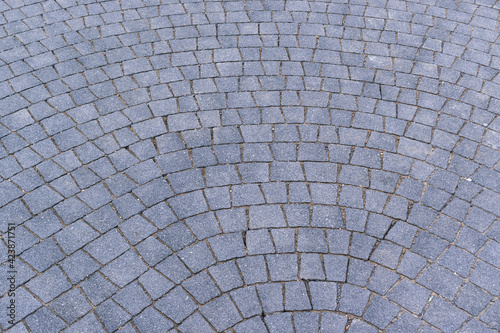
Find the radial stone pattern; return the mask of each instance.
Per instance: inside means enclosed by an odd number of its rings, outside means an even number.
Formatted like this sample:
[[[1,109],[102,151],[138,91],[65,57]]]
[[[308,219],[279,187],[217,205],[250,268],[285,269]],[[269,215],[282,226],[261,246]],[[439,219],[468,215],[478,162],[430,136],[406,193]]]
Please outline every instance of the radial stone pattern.
[[[464,1],[443,0],[221,1],[171,0],[73,1],[4,0],[0,4],[0,229],[2,233],[1,330],[9,332],[306,332],[500,332],[500,80],[499,3],[492,0]],[[16,316],[14,326],[7,321],[7,223],[16,224]]]

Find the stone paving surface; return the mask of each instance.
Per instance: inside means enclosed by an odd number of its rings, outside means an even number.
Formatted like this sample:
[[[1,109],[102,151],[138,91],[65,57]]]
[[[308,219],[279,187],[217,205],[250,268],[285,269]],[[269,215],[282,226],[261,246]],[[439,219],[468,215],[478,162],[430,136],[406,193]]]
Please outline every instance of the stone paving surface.
[[[461,1],[448,0],[216,1],[179,0],[7,0],[0,2],[0,225],[2,237],[1,330],[9,332],[355,332],[500,332],[500,58],[499,3],[493,0]],[[9,265],[7,261],[8,223],[15,223],[16,316],[14,325],[7,323]]]

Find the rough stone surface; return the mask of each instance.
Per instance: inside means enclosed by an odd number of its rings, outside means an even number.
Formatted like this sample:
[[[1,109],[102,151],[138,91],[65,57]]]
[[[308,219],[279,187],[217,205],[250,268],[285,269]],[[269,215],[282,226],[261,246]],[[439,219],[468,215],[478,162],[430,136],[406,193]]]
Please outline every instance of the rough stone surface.
[[[0,316],[0,330],[8,332],[392,332],[500,332],[500,84],[499,4],[494,1],[419,0],[415,1],[288,1],[89,0],[7,1],[0,2],[0,242],[2,282],[10,273],[7,251],[15,246],[16,320],[9,324],[3,310]],[[0,306],[5,309],[11,299],[7,283],[0,283]]]

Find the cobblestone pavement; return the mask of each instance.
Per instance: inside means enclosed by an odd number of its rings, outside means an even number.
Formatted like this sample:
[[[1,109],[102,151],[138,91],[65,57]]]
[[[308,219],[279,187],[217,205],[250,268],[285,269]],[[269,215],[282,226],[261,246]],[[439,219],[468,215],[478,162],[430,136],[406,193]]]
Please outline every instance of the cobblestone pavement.
[[[275,332],[500,332],[500,79],[499,4],[495,1],[414,0],[250,1],[147,0],[96,1],[86,0],[7,0],[0,2],[0,205],[2,270],[0,327],[7,332]],[[16,260],[7,262],[8,240],[15,241]],[[15,320],[6,316],[11,300],[15,301]],[[15,279],[15,296],[10,294],[7,279]]]

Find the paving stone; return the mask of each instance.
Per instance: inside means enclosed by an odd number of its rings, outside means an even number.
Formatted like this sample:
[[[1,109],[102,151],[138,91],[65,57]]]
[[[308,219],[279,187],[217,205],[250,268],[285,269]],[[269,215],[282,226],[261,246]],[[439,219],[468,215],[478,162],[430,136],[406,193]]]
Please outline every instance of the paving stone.
[[[491,301],[491,297],[485,292],[479,288],[471,284],[466,284],[462,289],[459,296],[456,301],[456,305],[471,314],[477,316],[487,305]]]
[[[370,292],[364,289],[354,286],[348,284],[344,284],[342,288],[340,302],[339,310],[343,312],[350,313],[359,316],[362,314],[365,307],[368,301],[369,296]]]
[[[168,257],[157,265],[156,269],[163,274],[173,282],[178,284],[191,275],[187,268],[177,256],[173,255]]]
[[[429,259],[434,260],[444,251],[448,244],[446,242],[427,232],[419,232],[412,247],[413,251]]]
[[[129,283],[147,270],[146,266],[135,252],[129,250],[122,255],[106,266],[101,270],[108,278],[119,286],[122,287]]]
[[[100,265],[94,260],[89,256],[82,251],[78,251],[64,259],[61,264],[61,267],[72,283],[77,283],[79,282],[99,269]]]
[[[219,298],[202,307],[200,311],[216,329],[220,331],[228,328],[236,324],[242,319],[237,310],[235,306],[230,300],[228,295],[224,295]]]
[[[266,264],[263,256],[254,256],[252,257],[246,257],[237,259],[237,263],[239,268],[242,273],[243,278],[246,284],[248,285],[259,282],[265,282],[268,280],[267,275]]]
[[[368,284],[368,289],[372,290],[380,295],[385,295],[398,280],[399,279],[399,275],[387,269],[380,266],[377,266],[374,271]]]
[[[442,330],[451,331],[459,328],[465,321],[468,317],[466,313],[456,308],[442,299],[438,297],[434,297],[424,315],[424,319]]]
[[[289,282],[285,283],[285,310],[290,311],[311,310],[311,304],[310,304],[305,285],[303,282],[297,282]]]
[[[177,151],[179,152],[174,152],[162,155],[155,157],[155,159],[163,173],[166,174],[191,168],[191,162],[188,155],[187,151]]]
[[[375,266],[371,263],[355,259],[349,259],[349,266],[347,276],[347,282],[353,284],[364,287],[367,283],[370,276]]]
[[[192,271],[196,273],[203,269],[215,264],[215,260],[212,255],[206,243],[198,243],[191,246],[185,248],[178,253],[180,258]]]
[[[436,264],[432,264],[426,269],[423,272],[416,280],[416,282],[434,291],[443,297],[449,300],[453,300],[455,296],[462,283],[462,279],[455,275],[451,272]]]
[[[128,250],[130,247],[125,240],[115,228],[95,240],[84,248],[87,252],[101,263],[106,264],[112,260],[116,258],[121,254]]]
[[[196,306],[194,302],[184,290],[180,287],[176,287],[160,299],[155,303],[155,307],[161,312],[171,319],[176,323],[180,323],[187,317],[196,310]]]
[[[281,209],[278,205],[267,205],[265,206],[254,206],[250,207],[249,214],[249,224],[250,228],[276,227],[285,227],[286,223],[284,219],[283,213]]]
[[[500,310],[500,302],[496,301],[488,307],[486,311],[481,317],[483,321],[496,329],[500,328],[500,324],[498,318],[498,314]]]
[[[266,257],[269,270],[272,281],[286,281],[293,280],[298,276],[298,271],[297,256],[293,254],[278,254],[276,255],[267,255]]]
[[[248,254],[252,255],[259,254],[264,254],[275,253],[274,245],[273,245],[269,231],[264,229],[259,230],[251,230],[246,233],[246,243]]]
[[[407,279],[403,279],[400,283],[395,286],[387,295],[388,298],[401,306],[411,312],[418,315],[422,311],[428,300],[430,295],[430,292],[411,281]]]
[[[383,329],[387,327],[396,316],[399,312],[400,308],[396,305],[378,296],[377,296],[372,299],[363,317],[364,319],[378,327],[379,329]]]
[[[243,286],[243,282],[239,275],[237,267],[233,261],[229,262],[222,263],[209,268],[209,272],[214,279],[217,284],[219,288],[222,292],[226,292],[233,289],[238,288]]]
[[[184,218],[199,214],[204,212],[208,210],[206,202],[201,191],[196,191],[187,194],[176,196],[168,200],[173,210],[179,218]]]
[[[371,259],[375,262],[387,267],[394,269],[397,267],[402,253],[402,247],[398,246],[386,241],[382,241],[377,247],[371,255]]]
[[[294,321],[294,325],[296,332],[308,332],[312,330],[317,330],[319,327],[319,314],[317,313],[295,313],[293,316]]]
[[[92,229],[89,225],[82,220],[80,220],[68,226],[63,229],[55,234],[54,237],[65,253],[70,254],[74,252],[88,243],[94,239],[98,237],[98,233]]]
[[[292,331],[293,329],[292,321],[290,313],[280,313],[271,315],[265,317],[264,320],[268,328],[269,332],[277,333],[281,332]]]
[[[27,262],[31,266],[38,271],[42,272],[49,268],[57,262],[64,259],[64,255],[56,244],[52,239],[47,239],[44,241],[39,243],[33,247],[24,252],[20,257]]]
[[[462,331],[465,332],[483,331],[484,332],[494,332],[493,329],[492,329],[488,327],[484,324],[475,319],[472,319],[472,320],[468,322],[462,327]]]
[[[123,233],[125,237],[129,240],[130,243],[134,245],[141,241],[153,233],[157,230],[154,226],[143,218],[139,216],[134,216],[121,224],[120,229]]]
[[[471,268],[473,264],[474,260],[473,256],[466,252],[454,246],[453,246],[448,249],[438,261],[438,263],[449,269],[454,272],[464,277],[468,276]]]
[[[55,300],[51,302],[50,307],[69,324],[73,323],[83,316],[92,309],[89,303],[78,289],[75,288],[59,297]]]
[[[121,219],[120,218],[110,205],[106,205],[88,215],[83,219],[99,232],[104,233],[121,223]]]
[[[93,329],[97,331],[95,332],[105,332],[104,328],[102,326],[99,322],[96,317],[94,313],[89,313],[84,317],[76,322],[66,329],[67,332],[80,332],[78,331]]]
[[[24,200],[25,200],[28,207],[33,214],[37,214],[50,207],[63,200],[62,196],[61,196],[52,190],[45,185],[31,192],[24,196]],[[4,192],[6,197],[8,194],[9,188],[7,187]]]
[[[139,281],[146,291],[154,301],[157,299],[173,288],[174,288],[174,284],[168,280],[155,270],[150,269],[139,278]]]
[[[133,319],[135,326],[141,331],[155,331],[163,329],[171,329],[174,325],[173,323],[161,315],[158,311],[151,307],[148,307],[141,313]]]
[[[230,294],[236,305],[239,310],[244,318],[249,318],[263,312],[260,305],[255,287],[251,286],[252,287],[246,287],[237,289],[231,292]]]
[[[351,241],[351,248],[349,252],[354,257],[362,259],[368,259],[369,256],[376,242],[374,238],[358,233],[353,233]]]
[[[300,255],[300,278],[308,280],[325,280],[325,274],[323,269],[323,265],[319,254],[313,254],[305,253]]]
[[[389,332],[398,332],[402,330],[406,330],[409,332],[417,332],[421,324],[420,320],[416,317],[412,315],[407,312],[403,312],[403,314],[392,324],[388,327],[386,331]]]
[[[271,232],[277,253],[289,253],[295,251],[295,233],[293,229],[283,228],[279,229],[271,229]]]
[[[401,221],[397,221],[394,225],[389,231],[385,237],[387,239],[395,243],[408,248],[413,244],[414,238],[417,232],[417,228],[407,223]]]
[[[71,285],[68,281],[59,267],[55,266],[56,267],[51,268],[42,274],[31,280],[26,286],[45,303],[49,302],[64,292],[71,288]]]
[[[185,281],[182,285],[200,304],[204,304],[216,297],[220,295],[220,293],[213,281],[210,278],[206,272],[202,272]]]
[[[302,252],[306,252],[327,253],[328,251],[325,234],[324,234],[323,230],[319,229],[310,229],[300,228],[298,233],[297,244],[297,251]]]
[[[245,256],[246,251],[243,242],[243,238],[241,233],[230,233],[232,234],[221,235],[210,238],[209,241],[210,246],[214,253],[218,261],[223,261],[234,258],[241,257]]]
[[[115,330],[122,326],[126,322],[131,318],[130,314],[129,314],[119,307],[116,303],[111,300],[107,300],[107,301],[100,305],[95,311],[97,315],[105,324],[106,330]]]
[[[66,325],[64,322],[48,309],[46,307],[42,307],[34,313],[26,318],[26,322],[28,326],[31,330],[49,330],[58,331],[64,328]]]
[[[338,314],[330,312],[322,312],[321,317],[321,324],[320,328],[321,332],[340,332],[345,329],[347,322],[347,317],[340,314]]]

